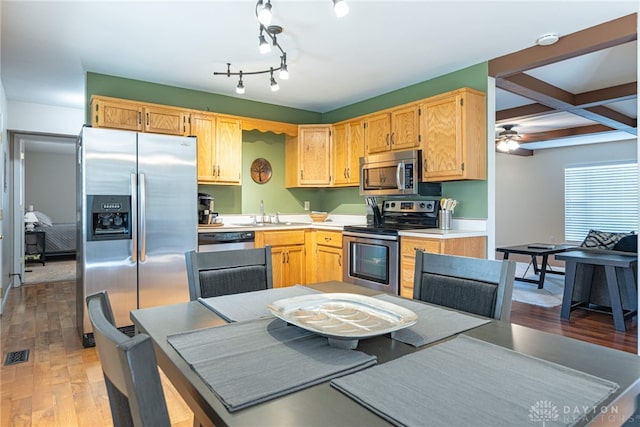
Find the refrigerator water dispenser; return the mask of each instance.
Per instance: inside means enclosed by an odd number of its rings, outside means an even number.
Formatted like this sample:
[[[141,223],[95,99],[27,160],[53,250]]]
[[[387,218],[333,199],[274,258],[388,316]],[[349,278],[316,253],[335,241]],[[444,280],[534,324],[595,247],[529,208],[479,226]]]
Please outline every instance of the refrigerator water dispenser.
[[[88,240],[90,241],[131,239],[131,197],[120,195],[87,195],[87,206],[90,207],[89,214]]]

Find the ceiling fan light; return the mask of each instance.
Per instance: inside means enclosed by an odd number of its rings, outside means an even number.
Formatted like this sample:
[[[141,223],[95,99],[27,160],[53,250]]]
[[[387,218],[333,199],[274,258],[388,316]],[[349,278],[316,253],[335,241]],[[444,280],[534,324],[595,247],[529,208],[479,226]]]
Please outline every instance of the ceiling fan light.
[[[496,146],[497,150],[501,151],[502,152],[508,152],[509,150],[508,144],[506,141],[502,140],[498,142]]]
[[[506,141],[508,147],[508,151],[514,151],[520,148],[520,144],[514,139],[508,139],[508,141]]]
[[[334,11],[337,17],[341,18],[347,15],[349,11],[349,7],[345,0],[333,0],[334,7]]]
[[[266,26],[270,25],[272,21],[272,10],[271,12],[272,6],[269,0],[268,0],[266,4],[259,10],[258,15],[258,21],[262,24]]]

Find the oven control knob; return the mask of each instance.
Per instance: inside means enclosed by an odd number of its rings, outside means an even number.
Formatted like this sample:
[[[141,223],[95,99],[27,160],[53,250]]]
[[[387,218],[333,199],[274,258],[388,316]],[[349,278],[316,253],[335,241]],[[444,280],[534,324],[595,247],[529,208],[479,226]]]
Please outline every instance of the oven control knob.
[[[422,202],[420,203],[419,204],[419,208],[424,209],[426,207],[426,203]]]

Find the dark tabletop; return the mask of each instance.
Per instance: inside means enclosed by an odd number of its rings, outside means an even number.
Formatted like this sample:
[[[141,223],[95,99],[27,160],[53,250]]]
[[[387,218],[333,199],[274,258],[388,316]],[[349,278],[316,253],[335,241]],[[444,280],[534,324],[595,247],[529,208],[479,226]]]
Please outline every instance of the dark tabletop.
[[[561,253],[573,248],[576,246],[564,244],[551,245],[553,244],[530,243],[528,244],[496,248],[496,251],[501,252],[529,255],[545,255]],[[543,247],[548,245],[550,247]]]
[[[328,382],[234,413],[230,413],[172,347],[167,342],[167,335],[179,332],[220,325],[226,323],[198,301],[131,311],[131,318],[139,331],[149,334],[153,340],[159,365],[201,422],[205,425],[262,426],[274,425],[283,426],[374,426],[389,425],[386,421],[331,387]],[[632,414],[634,409],[634,399],[640,392],[640,359],[635,355],[503,322],[493,321],[464,334],[511,349],[588,373],[618,383],[621,388],[605,402],[608,406],[615,402],[619,414]],[[379,364],[419,350],[413,347],[391,339],[387,336],[359,341],[358,350],[378,356]],[[327,282],[308,286],[326,292],[349,292],[369,295],[380,294],[369,289],[340,282]],[[390,396],[391,399],[401,399],[401,396]],[[455,408],[451,408],[452,417],[455,417]]]
[[[607,265],[619,267],[629,267],[637,263],[637,254],[631,253],[628,255],[623,255],[619,253],[606,253],[606,251],[602,251],[594,252],[586,250],[580,250],[576,249],[555,256],[556,259],[572,262],[584,263],[598,265]]]

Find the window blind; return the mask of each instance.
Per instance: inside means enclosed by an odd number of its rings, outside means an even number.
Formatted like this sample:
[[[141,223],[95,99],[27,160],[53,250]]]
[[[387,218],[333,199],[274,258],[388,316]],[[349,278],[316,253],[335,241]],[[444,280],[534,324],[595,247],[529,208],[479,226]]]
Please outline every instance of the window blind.
[[[583,241],[590,229],[608,232],[624,232],[637,231],[638,217],[638,163],[626,163],[622,164],[611,164],[591,166],[571,167],[565,168],[565,241]]]

